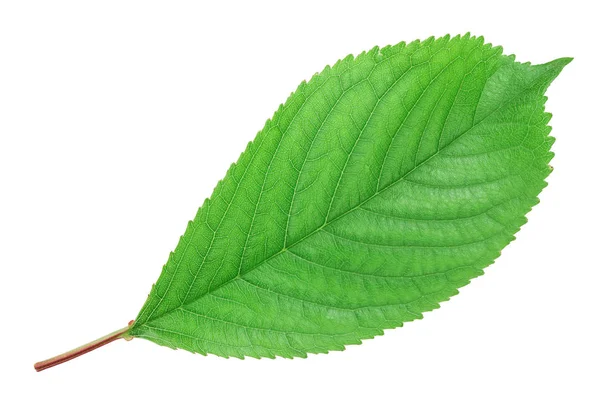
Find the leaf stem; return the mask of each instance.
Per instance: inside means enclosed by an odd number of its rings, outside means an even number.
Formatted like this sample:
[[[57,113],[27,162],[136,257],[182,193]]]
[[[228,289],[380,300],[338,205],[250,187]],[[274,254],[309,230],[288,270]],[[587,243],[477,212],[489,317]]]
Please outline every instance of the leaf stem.
[[[127,334],[131,325],[132,325],[134,321],[130,321],[127,327],[118,330],[84,345],[49,359],[35,363],[34,366],[35,370],[39,372],[46,369],[50,368],[68,361],[101,347],[118,339],[123,338],[129,341],[132,337]]]

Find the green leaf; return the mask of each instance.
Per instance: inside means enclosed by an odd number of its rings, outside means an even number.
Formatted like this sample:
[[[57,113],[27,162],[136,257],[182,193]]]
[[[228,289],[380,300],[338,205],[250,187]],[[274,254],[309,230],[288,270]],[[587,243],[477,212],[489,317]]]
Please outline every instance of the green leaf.
[[[520,64],[479,38],[466,36],[400,44],[344,58],[300,86],[265,125],[190,222],[128,334],[151,340],[161,345],[228,357],[295,357],[341,349],[418,318],[452,296],[493,262],[526,221],[525,214],[533,207],[550,171],[550,115],[544,112],[544,91],[571,59],[563,58],[541,65]]]

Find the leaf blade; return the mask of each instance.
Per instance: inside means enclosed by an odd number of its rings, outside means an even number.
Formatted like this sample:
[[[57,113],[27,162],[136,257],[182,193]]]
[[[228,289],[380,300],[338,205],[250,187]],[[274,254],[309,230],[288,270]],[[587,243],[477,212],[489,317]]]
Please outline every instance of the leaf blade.
[[[338,349],[382,333],[382,329],[399,326],[438,306],[492,262],[525,221],[524,215],[535,203],[549,171],[547,164],[551,156],[543,92],[569,60],[564,58],[534,68],[501,55],[501,49],[482,44],[484,39],[467,36],[396,45],[345,58],[301,86],[266,124],[191,222],[131,329],[131,334],[174,347],[225,356],[292,357]]]

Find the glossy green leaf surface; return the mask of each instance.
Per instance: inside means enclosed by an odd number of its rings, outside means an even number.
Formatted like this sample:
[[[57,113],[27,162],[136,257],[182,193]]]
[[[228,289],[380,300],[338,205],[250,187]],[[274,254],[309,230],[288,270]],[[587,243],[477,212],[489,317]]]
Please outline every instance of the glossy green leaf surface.
[[[545,184],[551,158],[550,115],[544,112],[545,90],[570,59],[560,59],[541,65],[521,64],[480,39],[468,35],[385,47],[342,59],[301,85],[275,113],[201,207],[169,259],[129,333],[166,346],[222,356],[295,357],[341,349],[418,318],[458,292],[469,280],[482,274],[518,231]]]

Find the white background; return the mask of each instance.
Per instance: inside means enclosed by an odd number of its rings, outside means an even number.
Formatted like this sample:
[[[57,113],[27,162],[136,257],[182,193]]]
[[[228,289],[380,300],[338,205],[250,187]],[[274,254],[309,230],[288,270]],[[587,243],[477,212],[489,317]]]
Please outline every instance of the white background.
[[[142,1],[2,1],[0,8],[0,397],[4,399],[234,398],[349,399],[598,399],[600,374],[598,158],[599,138],[598,15],[582,1],[536,2],[376,1],[330,3],[323,0],[266,4],[256,2]],[[562,56],[576,57],[548,91],[547,111],[553,112],[554,172],[527,224],[497,262],[450,301],[424,318],[345,351],[293,360],[236,360],[174,351],[141,339],[117,342],[59,367],[36,374],[32,364],[124,326],[136,315],[168,255],[199,206],[238,155],[299,82],[348,54],[401,41],[469,31],[517,55],[518,61],[546,62]]]

